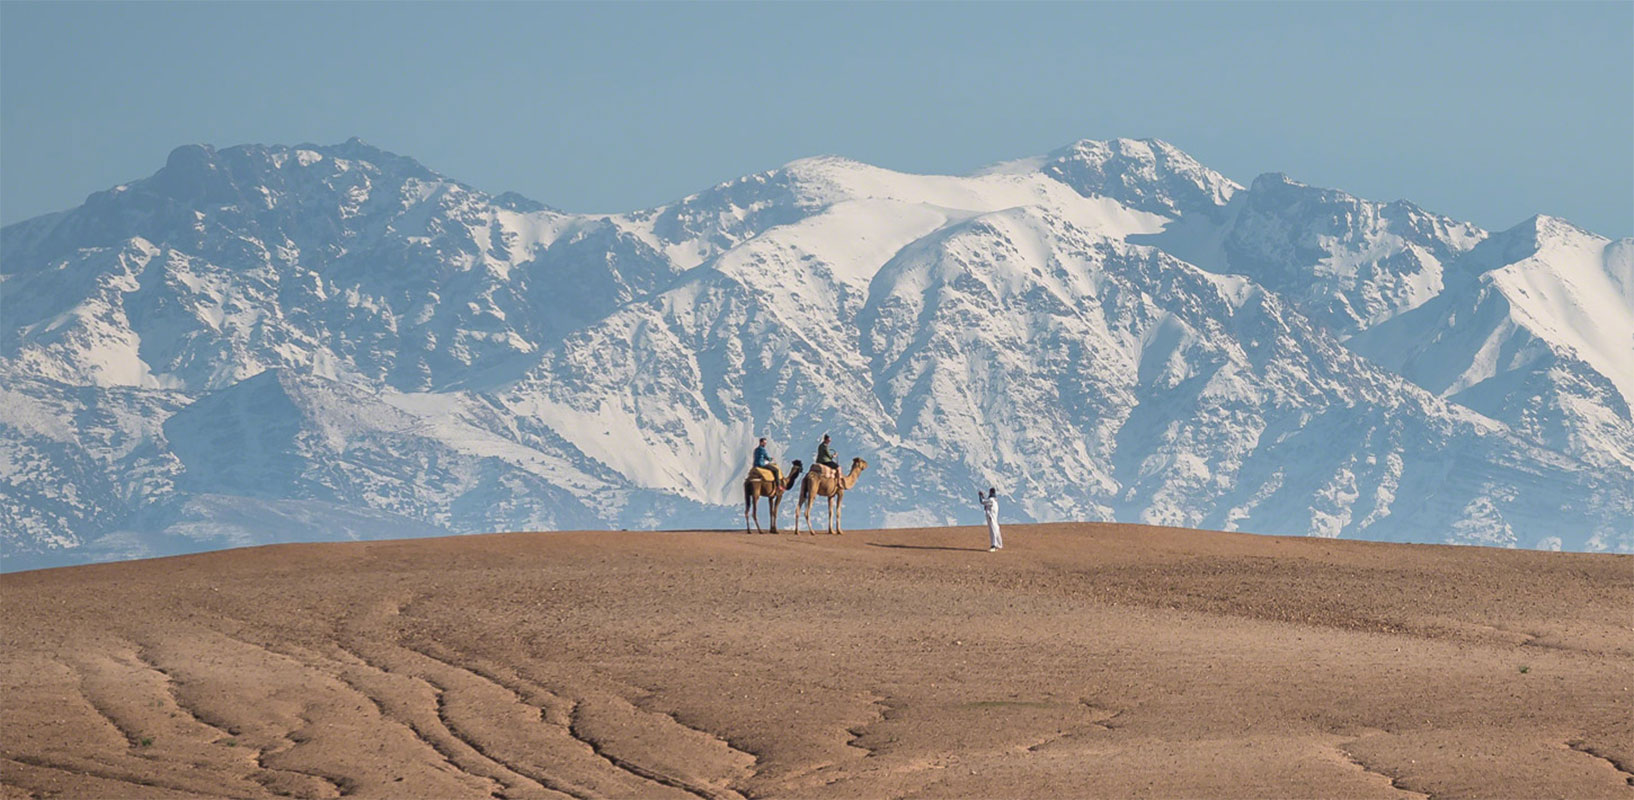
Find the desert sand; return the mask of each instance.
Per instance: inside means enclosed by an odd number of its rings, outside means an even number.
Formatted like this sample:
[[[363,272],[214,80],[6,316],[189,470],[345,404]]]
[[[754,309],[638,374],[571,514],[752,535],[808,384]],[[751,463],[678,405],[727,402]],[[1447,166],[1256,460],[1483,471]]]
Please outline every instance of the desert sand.
[[[4,575],[0,797],[812,797],[1634,797],[1634,557],[1282,538],[1105,524],[1007,526],[1007,550],[988,554],[983,528],[859,531],[840,537],[725,533],[525,533],[387,542],[291,545]]]

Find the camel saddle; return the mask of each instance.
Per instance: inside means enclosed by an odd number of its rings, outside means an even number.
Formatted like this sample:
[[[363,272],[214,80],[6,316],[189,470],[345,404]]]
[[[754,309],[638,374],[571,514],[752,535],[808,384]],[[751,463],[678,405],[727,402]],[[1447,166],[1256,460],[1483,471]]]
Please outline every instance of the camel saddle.
[[[764,467],[752,467],[748,476],[747,480],[754,481],[759,481],[768,483],[773,482],[777,479],[771,469]]]

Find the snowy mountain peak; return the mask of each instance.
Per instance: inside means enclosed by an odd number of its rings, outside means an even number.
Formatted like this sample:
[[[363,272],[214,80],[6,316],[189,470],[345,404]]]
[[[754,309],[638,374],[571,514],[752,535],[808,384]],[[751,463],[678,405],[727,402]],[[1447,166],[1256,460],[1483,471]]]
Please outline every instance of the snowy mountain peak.
[[[813,158],[728,181],[665,206],[619,215],[564,214],[512,193],[494,197],[355,139],[338,145],[179,147],[154,176],[91,196],[82,207],[5,227],[0,237],[0,534],[6,551],[133,555],[301,538],[512,529],[720,526],[736,496],[753,439],[768,434],[783,461],[805,457],[823,431],[874,465],[845,511],[856,524],[954,523],[971,480],[1001,487],[1021,519],[1107,519],[1332,536],[1634,550],[1634,428],[1628,408],[1634,241],[1610,242],[1543,218],[1496,237],[1404,202],[1376,203],[1272,174],[1243,189],[1161,140],[1090,141],[966,176],[908,174],[836,157]],[[1520,254],[1448,282],[1444,272],[1512,249]]]
[[[354,139],[339,145],[241,145],[222,149],[196,144],[176,148],[155,175],[90,195],[79,208],[7,226],[0,234],[0,253],[11,270],[38,268],[87,246],[104,247],[138,236],[159,245],[184,242],[192,247],[218,233],[247,234],[274,253],[286,239],[299,246],[341,252],[344,229],[371,215],[394,212],[431,197],[439,186],[470,194],[470,190],[439,175],[410,158],[388,153]],[[328,218],[320,223],[312,217],[320,214]]]
[[[1608,238],[1589,231],[1560,218],[1543,214],[1538,214],[1522,222],[1510,230],[1529,239],[1536,249],[1540,250],[1557,246],[1575,246],[1595,240],[1602,245],[1609,242]]]
[[[1248,189],[1235,195],[1223,223],[1199,230],[1181,231],[1158,244],[1218,271],[1245,275],[1287,297],[1305,314],[1342,337],[1350,336],[1423,304],[1442,290],[1444,265],[1462,256],[1487,235],[1478,227],[1433,214],[1405,201],[1378,203],[1333,189],[1310,186],[1281,173],[1266,173],[1254,178]]]
[[[138,184],[184,201],[211,203],[234,203],[262,188],[272,188],[305,180],[320,179],[347,172],[354,164],[374,173],[402,180],[442,181],[446,179],[412,159],[370,145],[355,137],[337,145],[302,144],[293,146],[241,145],[219,150],[209,145],[185,145],[172,151],[164,168],[150,178]]]
[[[1471,277],[1496,270],[1552,252],[1583,251],[1600,251],[1612,243],[1607,238],[1588,231],[1559,218],[1539,214],[1492,235],[1454,265],[1461,276]],[[1593,258],[1569,258],[1562,261],[1549,259],[1550,263],[1563,268],[1580,267]]]
[[[547,211],[560,213],[558,210],[513,191],[506,191],[494,197],[493,202],[496,207],[506,210],[524,213],[546,212]]]
[[[414,158],[383,149],[354,136],[339,144],[327,146],[302,145],[297,149],[308,149],[334,157],[371,163],[383,170],[396,172],[428,180],[442,180],[447,179],[424,166]]]
[[[1592,463],[1634,467],[1634,291],[1630,291],[1634,240],[1611,241],[1556,218],[1539,215],[1489,237],[1447,267],[1447,289],[1425,304],[1360,335],[1350,343],[1354,349],[1423,386],[1505,424],[1531,439],[1579,455]]]
[[[1308,189],[1310,185],[1294,180],[1284,172],[1267,172],[1257,176],[1250,182],[1250,189],[1262,196],[1271,196],[1281,189]],[[1334,193],[1338,195],[1344,195],[1340,192]]]
[[[1175,216],[1188,212],[1200,212],[1212,215],[1243,187],[1203,166],[1183,151],[1159,139],[1120,139],[1107,141],[1081,140],[1047,155],[1041,168],[1044,173],[1065,183],[1083,195],[1100,195],[1115,199],[1134,209]]]

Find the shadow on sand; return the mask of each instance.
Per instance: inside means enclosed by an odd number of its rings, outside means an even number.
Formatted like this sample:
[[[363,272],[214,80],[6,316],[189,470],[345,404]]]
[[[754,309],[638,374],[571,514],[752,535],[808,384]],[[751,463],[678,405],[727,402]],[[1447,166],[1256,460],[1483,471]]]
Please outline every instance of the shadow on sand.
[[[877,543],[869,542],[868,546],[885,548],[929,550],[938,550],[964,552],[985,552],[987,548],[975,547],[962,547],[926,545]]]

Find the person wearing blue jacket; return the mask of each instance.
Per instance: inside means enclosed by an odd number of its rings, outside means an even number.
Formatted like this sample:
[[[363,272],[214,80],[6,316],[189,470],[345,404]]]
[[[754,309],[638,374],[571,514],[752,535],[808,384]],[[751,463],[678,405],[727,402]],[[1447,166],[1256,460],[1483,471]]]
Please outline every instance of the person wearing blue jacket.
[[[766,468],[772,471],[774,478],[778,483],[782,482],[781,472],[779,466],[769,455],[767,448],[767,439],[763,437],[759,439],[758,446],[754,451],[753,466]]]

